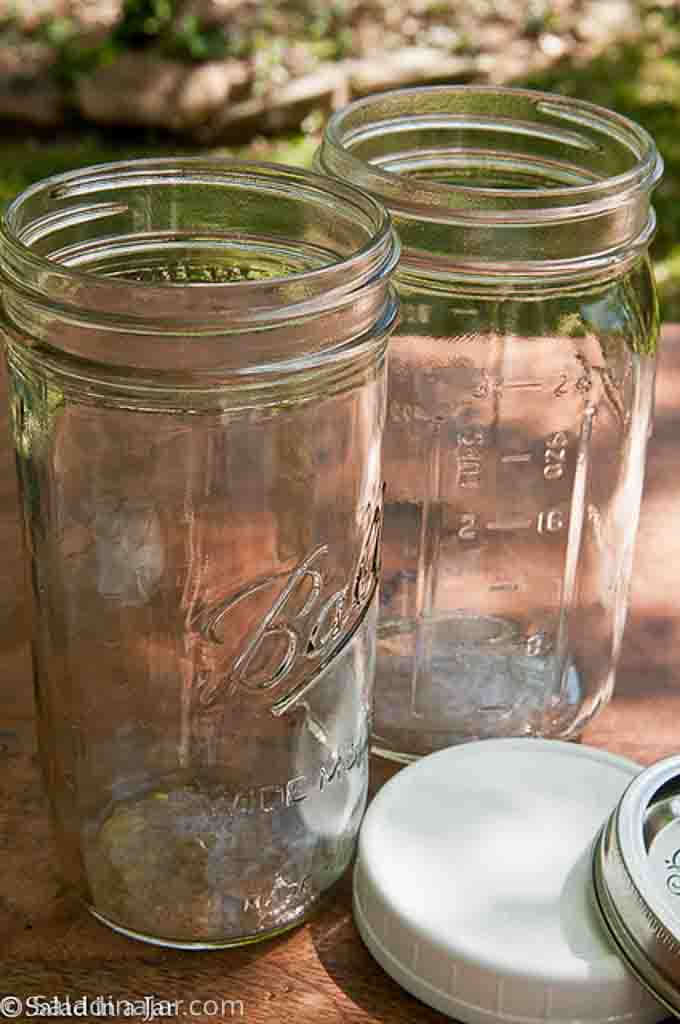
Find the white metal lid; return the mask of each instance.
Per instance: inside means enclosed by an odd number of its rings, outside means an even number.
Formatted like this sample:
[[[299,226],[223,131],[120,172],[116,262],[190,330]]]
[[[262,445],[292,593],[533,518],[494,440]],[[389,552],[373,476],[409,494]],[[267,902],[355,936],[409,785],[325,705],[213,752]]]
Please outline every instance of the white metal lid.
[[[596,916],[591,881],[592,840],[640,768],[632,762],[588,747],[534,738],[478,741],[438,752],[401,771],[382,788],[368,810],[362,826],[354,882],[354,913],[363,940],[384,969],[408,991],[437,1009],[465,1023],[567,1021],[639,1024],[662,1020],[665,1012],[628,971]]]

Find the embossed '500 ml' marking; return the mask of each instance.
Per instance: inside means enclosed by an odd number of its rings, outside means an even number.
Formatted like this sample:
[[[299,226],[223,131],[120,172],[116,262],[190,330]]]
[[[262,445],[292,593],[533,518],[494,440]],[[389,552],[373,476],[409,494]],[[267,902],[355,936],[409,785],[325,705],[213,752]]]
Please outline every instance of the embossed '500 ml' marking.
[[[272,714],[281,715],[314,684],[320,673],[350,640],[363,620],[375,592],[379,575],[380,544],[382,509],[380,505],[369,511],[369,525],[356,564],[346,585],[325,596],[326,578],[324,564],[329,552],[327,544],[317,547],[296,566],[287,578],[286,583],[264,616],[247,637],[245,644],[224,675],[206,679],[200,690],[199,702],[206,707],[212,706],[221,695],[240,689],[256,694],[273,693]],[[225,622],[236,607],[280,583],[281,574],[254,582],[201,614],[197,626],[203,639],[217,645],[223,644],[218,628],[223,631]]]

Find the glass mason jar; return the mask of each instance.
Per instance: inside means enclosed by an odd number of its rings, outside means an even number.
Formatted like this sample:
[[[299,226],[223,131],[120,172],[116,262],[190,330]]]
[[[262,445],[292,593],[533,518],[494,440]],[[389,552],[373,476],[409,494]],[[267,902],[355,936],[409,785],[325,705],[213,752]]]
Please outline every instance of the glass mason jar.
[[[385,348],[397,305],[389,281],[398,247],[384,209],[354,189],[299,170],[247,163],[176,159],[105,165],[55,177],[27,190],[10,206],[2,226],[1,272],[4,289],[4,331],[34,617],[33,646],[41,759],[66,877],[98,919],[133,937],[174,946],[224,946],[271,935],[297,922],[348,864],[365,802],[382,498],[380,452],[385,396]]]
[[[406,761],[452,743],[477,738],[526,734],[574,739],[611,695],[622,638],[653,398],[658,312],[647,249],[655,227],[649,194],[661,175],[662,163],[648,133],[615,113],[559,96],[493,86],[404,89],[356,102],[330,119],[317,160],[318,168],[378,196],[390,210],[403,247],[397,280],[402,304],[401,328],[391,343],[384,463],[387,484],[373,744],[380,753]]]

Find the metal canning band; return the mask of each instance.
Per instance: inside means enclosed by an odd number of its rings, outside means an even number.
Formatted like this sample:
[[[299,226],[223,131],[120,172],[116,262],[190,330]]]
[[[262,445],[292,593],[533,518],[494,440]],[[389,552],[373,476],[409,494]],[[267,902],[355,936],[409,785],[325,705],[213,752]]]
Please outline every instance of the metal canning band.
[[[667,923],[667,905],[660,903],[660,890],[655,886],[650,867],[648,852],[643,835],[650,811],[664,786],[677,777],[680,770],[680,758],[675,757],[652,766],[640,774],[630,785],[595,841],[593,855],[593,871],[594,905],[603,924],[631,970],[639,980],[666,1009],[676,1015],[680,1014],[680,942]]]

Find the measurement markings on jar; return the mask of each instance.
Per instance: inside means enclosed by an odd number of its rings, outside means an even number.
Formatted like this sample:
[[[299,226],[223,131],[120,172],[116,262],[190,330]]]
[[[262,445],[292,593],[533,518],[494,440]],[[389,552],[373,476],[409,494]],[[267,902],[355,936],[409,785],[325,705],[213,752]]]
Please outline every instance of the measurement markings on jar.
[[[536,518],[496,520],[483,524],[479,522],[478,514],[464,512],[460,516],[460,523],[457,533],[458,539],[464,541],[478,541],[481,531],[494,532],[513,532],[524,530],[536,529],[539,534],[556,534],[564,530],[567,524],[567,518],[560,508],[552,508],[538,513]]]
[[[543,476],[548,480],[557,480],[563,478],[569,442],[568,434],[564,431],[558,431],[549,435],[545,441]]]
[[[513,582],[500,582],[489,585],[489,591],[494,592],[514,592],[520,590],[520,585]]]
[[[481,483],[483,459],[487,441],[485,430],[481,424],[472,424],[459,431],[457,437],[457,485],[462,488],[475,489],[479,488]]]
[[[511,381],[502,381],[502,387],[506,390],[531,389],[539,389],[543,387],[544,382],[541,380],[524,380],[515,381],[509,380]]]
[[[530,529],[533,525],[533,519],[526,519],[522,520],[508,521],[507,522],[499,521],[490,522],[485,525],[487,530],[496,532],[501,531],[512,531],[522,529]]]
[[[546,511],[540,512],[535,520],[531,519],[500,521],[493,521],[486,524],[486,530],[491,532],[512,531],[535,528],[539,534],[550,533],[557,533],[563,530],[566,525],[565,514],[558,508],[553,508]]]
[[[536,527],[539,534],[550,533],[560,533],[565,527],[567,522],[563,513],[559,508],[552,508],[539,514],[536,523]]]
[[[509,454],[501,456],[501,463],[529,463],[532,459],[532,453],[530,452],[523,453]]]

